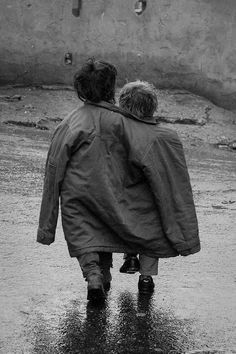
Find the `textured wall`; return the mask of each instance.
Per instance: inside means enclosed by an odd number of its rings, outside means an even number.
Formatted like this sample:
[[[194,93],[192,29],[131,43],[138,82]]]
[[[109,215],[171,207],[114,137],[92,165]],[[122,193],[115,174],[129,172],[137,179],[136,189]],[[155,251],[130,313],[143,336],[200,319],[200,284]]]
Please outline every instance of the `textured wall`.
[[[109,60],[118,66],[119,74],[119,84],[132,79],[141,78],[151,81],[159,87],[181,87],[203,95],[228,108],[236,108],[236,0],[147,0],[147,7],[142,15],[137,16],[134,11],[135,0],[83,0],[83,5],[80,17],[73,17],[72,12],[72,0],[0,0],[0,28],[1,32],[0,51],[0,83],[71,83],[72,76],[77,67],[86,57],[93,56]],[[66,52],[73,52],[73,66],[64,65],[64,56]]]

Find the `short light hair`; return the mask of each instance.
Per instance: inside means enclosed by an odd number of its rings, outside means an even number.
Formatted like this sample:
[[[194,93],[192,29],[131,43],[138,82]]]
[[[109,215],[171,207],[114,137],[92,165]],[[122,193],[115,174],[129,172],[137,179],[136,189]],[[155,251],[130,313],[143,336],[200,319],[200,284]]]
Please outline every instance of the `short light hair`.
[[[119,106],[125,110],[129,111],[140,118],[146,119],[144,118],[152,117],[157,108],[158,104],[155,88],[152,84],[144,81],[136,80],[138,81],[128,83],[122,88],[119,94]]]

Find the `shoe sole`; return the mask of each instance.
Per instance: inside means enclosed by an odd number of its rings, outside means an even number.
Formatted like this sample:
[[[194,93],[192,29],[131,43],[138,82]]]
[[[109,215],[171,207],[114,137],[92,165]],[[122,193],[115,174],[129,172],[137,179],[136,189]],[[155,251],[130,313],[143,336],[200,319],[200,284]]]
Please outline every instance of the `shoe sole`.
[[[150,290],[139,290],[139,293],[142,294],[152,294],[154,291],[154,289]]]
[[[88,291],[87,300],[88,300],[92,302],[104,302],[106,297],[105,296],[105,295],[102,289],[89,289]]]
[[[154,292],[155,286],[145,287],[138,286],[139,293],[144,294],[152,294]]]
[[[140,270],[138,269],[129,269],[131,270],[124,271],[120,271],[120,273],[129,274],[134,274]]]

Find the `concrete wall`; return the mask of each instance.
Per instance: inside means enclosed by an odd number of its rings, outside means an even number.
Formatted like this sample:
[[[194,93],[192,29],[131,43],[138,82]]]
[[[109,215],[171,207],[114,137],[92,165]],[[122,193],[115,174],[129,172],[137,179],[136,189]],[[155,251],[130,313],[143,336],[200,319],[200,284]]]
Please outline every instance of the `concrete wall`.
[[[63,83],[70,84],[74,72],[80,63],[88,57],[93,56],[111,61],[117,65],[119,73],[119,84],[123,84],[127,80],[139,78],[151,81],[158,87],[178,87],[185,88],[210,98],[216,103],[228,108],[236,108],[236,0],[147,0],[147,7],[142,15],[137,16],[134,11],[135,0],[84,0],[80,17],[73,17],[72,12],[72,0],[0,0],[0,29],[1,33],[0,50],[0,83]],[[71,52],[73,56],[73,65],[64,65],[64,56],[65,52]]]

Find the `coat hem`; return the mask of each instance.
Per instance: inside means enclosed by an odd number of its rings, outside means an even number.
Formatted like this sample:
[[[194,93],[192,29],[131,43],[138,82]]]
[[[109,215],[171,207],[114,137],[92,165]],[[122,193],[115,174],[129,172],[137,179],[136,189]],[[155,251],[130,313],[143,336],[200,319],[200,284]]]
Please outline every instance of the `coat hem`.
[[[126,247],[103,246],[90,246],[92,247],[80,248],[72,250],[68,249],[71,257],[77,257],[90,252],[98,252],[119,253],[132,253],[136,252],[138,254],[144,254],[150,257],[157,258],[166,258],[175,257],[179,255],[180,254],[174,251],[173,252],[173,253],[163,255],[163,254],[154,253],[154,252],[147,250],[130,248],[130,249]]]

